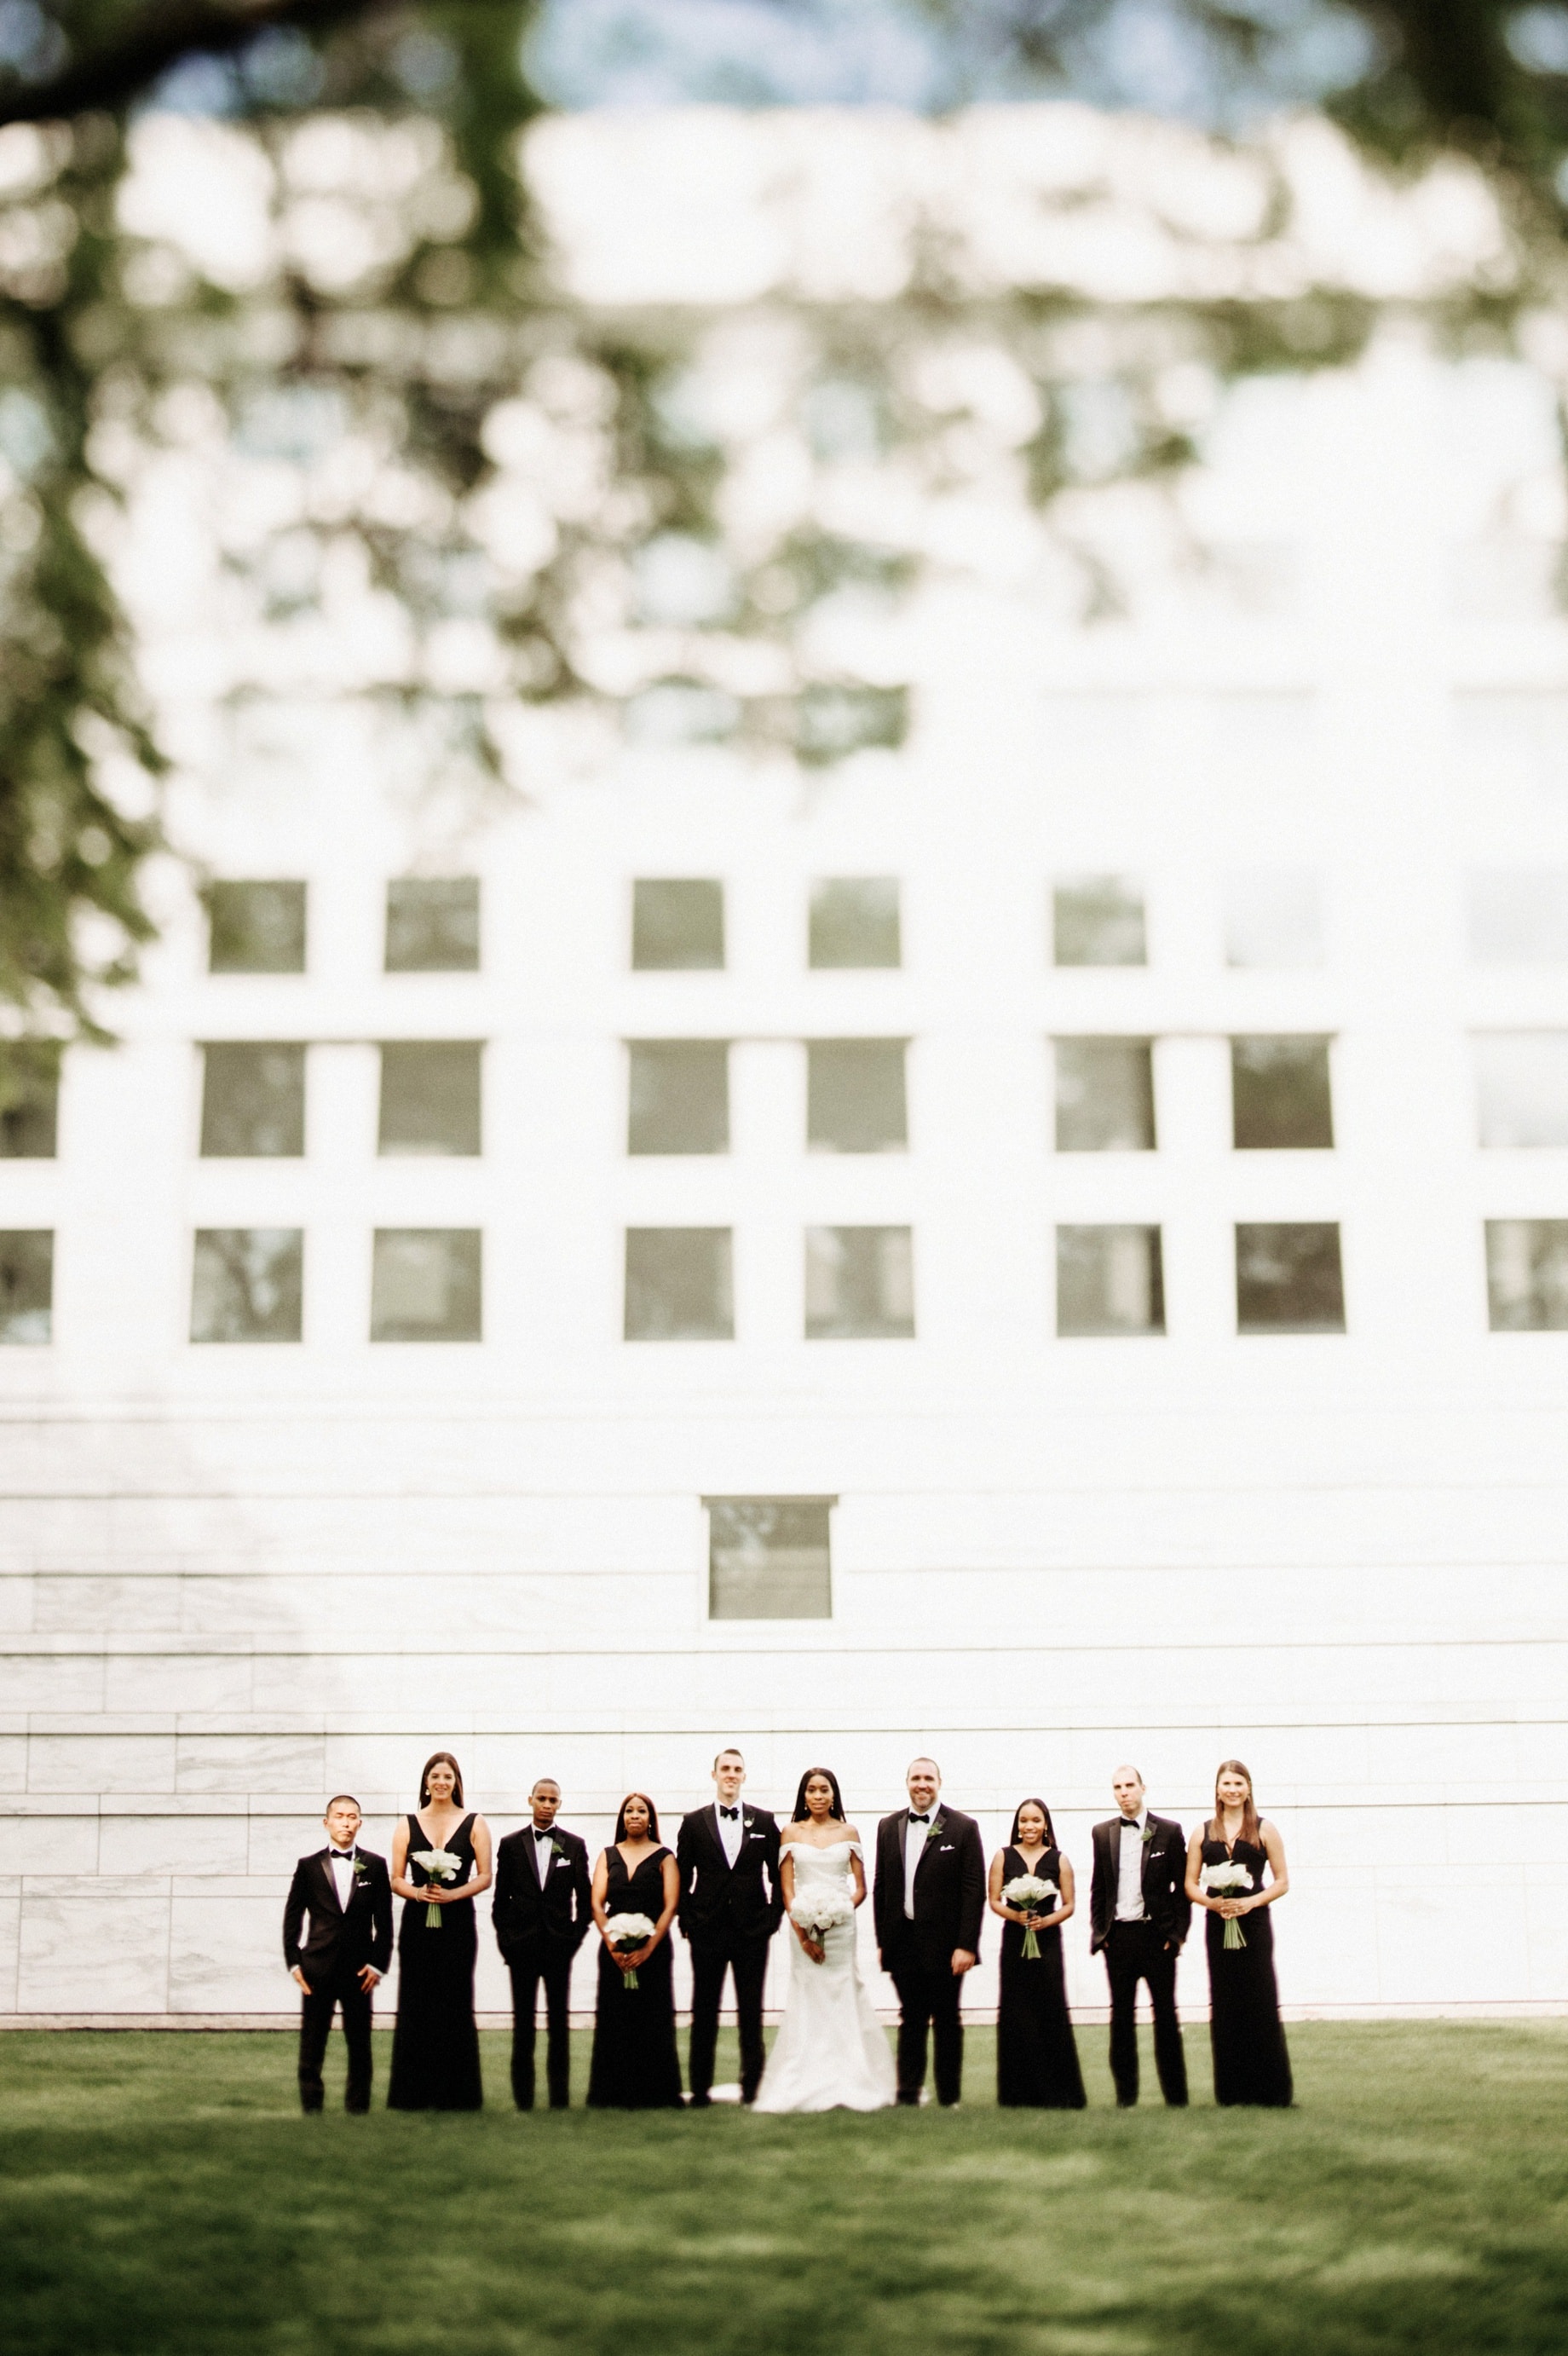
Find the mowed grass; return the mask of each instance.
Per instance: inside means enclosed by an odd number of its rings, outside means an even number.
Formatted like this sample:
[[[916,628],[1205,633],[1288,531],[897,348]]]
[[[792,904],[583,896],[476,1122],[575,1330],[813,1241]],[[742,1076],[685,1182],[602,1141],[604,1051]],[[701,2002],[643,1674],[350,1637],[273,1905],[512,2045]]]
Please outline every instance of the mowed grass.
[[[963,2108],[769,2121],[720,2105],[703,2115],[515,2114],[507,2098],[506,2037],[485,2040],[489,2108],[480,2116],[298,2115],[290,2039],[277,2035],[10,2034],[0,2037],[0,2344],[13,2356],[1166,2356],[1166,2351],[1553,2351],[1568,2348],[1568,2023],[1306,2025],[1291,2030],[1300,2106],[1289,2114],[1217,2113],[1207,2102],[1207,2036],[1187,2036],[1198,2101],[1185,2115],[1149,2102],[1129,2115],[1109,2108],[1103,2029],[1080,2034],[1094,2108],[1076,2115],[997,2112],[991,2104],[991,2033],[971,2029]],[[575,2093],[586,2083],[586,2038],[577,2039]],[[328,2102],[341,2098],[341,2053],[333,2053]]]

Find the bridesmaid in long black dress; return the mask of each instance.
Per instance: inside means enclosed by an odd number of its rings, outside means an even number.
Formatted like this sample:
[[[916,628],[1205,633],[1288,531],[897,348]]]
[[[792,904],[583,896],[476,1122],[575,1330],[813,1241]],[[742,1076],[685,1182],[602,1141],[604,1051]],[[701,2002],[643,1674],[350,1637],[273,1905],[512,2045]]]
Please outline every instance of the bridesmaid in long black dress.
[[[681,2074],[676,2041],[670,1931],[680,1887],[675,1858],[659,1841],[656,1810],[645,1794],[631,1794],[621,1804],[613,1844],[596,1861],[592,1886],[592,1907],[601,1935],[595,2024],[587,2100],[588,2106],[635,2109],[678,2106],[682,2100]],[[616,1914],[642,1914],[656,1924],[653,1936],[630,1954],[617,1954],[609,1943],[606,1925]],[[636,1985],[628,1987],[627,1976],[635,1970]]]
[[[1211,2028],[1215,2100],[1219,2105],[1290,2106],[1293,2099],[1292,2070],[1279,2014],[1270,1909],[1289,1889],[1285,1858],[1277,1830],[1256,1813],[1250,1771],[1234,1759],[1223,1762],[1217,1774],[1214,1817],[1190,1837],[1186,1879],[1187,1895],[1208,1912],[1206,1939],[1211,2000]],[[1204,1869],[1237,1864],[1250,1874],[1251,1888],[1235,1896],[1210,1895],[1203,1883]],[[1242,1924],[1244,1945],[1225,1947],[1225,1923],[1232,1919]],[[1265,1865],[1273,1879],[1264,1883]]]
[[[390,1887],[404,1901],[399,1936],[400,1977],[388,2106],[404,2109],[476,2110],[483,2100],[474,1988],[477,1944],[475,1900],[492,1882],[492,1837],[483,1816],[464,1811],[461,1772],[451,1753],[437,1752],[426,1764],[421,1778],[421,1811],[403,1819],[393,1836]],[[443,1850],[459,1861],[456,1872],[433,1876],[417,1861],[419,1854]],[[440,1910],[435,1922],[429,1917],[432,1904]]]
[[[1042,1800],[1023,1800],[1016,1810],[1008,1846],[993,1858],[989,1877],[989,1907],[1004,1921],[997,2039],[997,2103],[1003,2106],[1084,2108],[1085,2092],[1066,1998],[1061,1926],[1075,1911],[1073,1871],[1056,1844],[1049,1811]],[[1024,1873],[1057,1884],[1057,1904],[1029,1914],[1007,1905],[1001,1894],[1005,1886]],[[1033,1925],[1039,1956],[1025,1955],[1026,1933]]]

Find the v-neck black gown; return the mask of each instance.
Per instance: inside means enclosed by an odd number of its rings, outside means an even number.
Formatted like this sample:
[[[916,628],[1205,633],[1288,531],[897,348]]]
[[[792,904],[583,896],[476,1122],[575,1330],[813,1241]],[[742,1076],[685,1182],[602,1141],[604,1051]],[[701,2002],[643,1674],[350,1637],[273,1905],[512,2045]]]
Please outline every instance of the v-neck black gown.
[[[587,2105],[629,2109],[675,2107],[682,2103],[682,2082],[676,2037],[671,1946],[667,1934],[637,1971],[637,1987],[630,1988],[603,1940],[600,1944],[596,2010]],[[656,1922],[665,1909],[662,1862],[671,1852],[659,1847],[629,1875],[617,1846],[608,1847],[605,1914],[639,1913]]]
[[[400,2109],[477,2110],[483,2104],[480,2056],[475,2012],[475,1976],[477,1943],[475,1901],[460,1899],[442,1905],[437,1924],[427,1923],[428,1906],[423,1901],[404,1901],[399,1935],[400,1987],[387,2106]],[[410,1853],[403,1878],[421,1886],[429,1878],[413,1857],[432,1845],[415,1815],[408,1818]],[[463,1860],[464,1880],[475,1866],[472,1813],[442,1845]]]
[[[1086,2095],[1066,1997],[1061,1925],[1037,1931],[1039,1957],[1024,1957],[1025,1929],[1010,1921],[1003,1925],[997,2039],[997,2101],[999,2106],[1065,2108],[1084,2108]],[[1061,1857],[1056,1847],[1049,1848],[1030,1866],[1014,1847],[1004,1851],[1003,1885],[1026,1873],[1060,1884]]]
[[[1211,2029],[1215,2102],[1221,2105],[1289,2106],[1293,2100],[1292,2072],[1279,2010],[1273,1948],[1272,1908],[1261,1908],[1240,1918],[1245,1947],[1225,1949],[1223,1919],[1206,1911],[1206,1943],[1211,1997]],[[1201,1854],[1204,1866],[1235,1861],[1252,1871],[1253,1890],[1264,1887],[1266,1855],[1262,1847],[1240,1837],[1230,1850],[1222,1840],[1205,1837]]]

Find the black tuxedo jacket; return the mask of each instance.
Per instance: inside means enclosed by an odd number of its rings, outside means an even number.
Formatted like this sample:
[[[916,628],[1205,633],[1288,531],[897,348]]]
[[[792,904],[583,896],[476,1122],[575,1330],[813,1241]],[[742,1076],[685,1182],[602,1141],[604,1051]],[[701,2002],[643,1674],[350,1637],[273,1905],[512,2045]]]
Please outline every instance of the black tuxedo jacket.
[[[891,1973],[913,1965],[938,1974],[949,1972],[955,1949],[978,1954],[987,1897],[984,1851],[978,1824],[962,1812],[940,1804],[935,1809],[915,1871],[913,1921],[905,1914],[905,1837],[909,1812],[905,1807],[880,1820],[878,1832],[873,1910],[877,1940],[884,1967]]]
[[[732,1869],[720,1837],[716,1803],[684,1816],[677,1837],[677,1859],[680,1886],[677,1918],[683,1936],[695,1945],[729,1940],[768,1940],[775,1933],[783,1915],[779,1829],[775,1819],[767,1810],[741,1803],[742,1839]]]
[[[1186,1846],[1180,1824],[1148,1812],[1140,1881],[1147,1915],[1163,1940],[1178,1949],[1187,1938],[1192,1908],[1185,1893]],[[1090,1905],[1092,1954],[1106,1944],[1115,1917],[1124,1820],[1120,1815],[1095,1825],[1093,1834],[1093,1872]]]
[[[496,1848],[492,1918],[501,1953],[507,1963],[571,1957],[592,1927],[591,1879],[586,1845],[581,1838],[559,1826],[553,1826],[550,1869],[541,1888],[536,1868],[534,1841],[531,1826],[502,1838]]]
[[[327,1863],[328,1851],[325,1847],[297,1863],[285,1906],[283,1934],[284,1957],[290,1969],[299,1966],[314,1990],[339,1976],[355,1975],[367,1964],[384,1976],[390,1963],[393,1941],[391,1895],[387,1864],[381,1857],[357,1847],[354,1880],[346,1910],[339,1905],[335,1879]]]

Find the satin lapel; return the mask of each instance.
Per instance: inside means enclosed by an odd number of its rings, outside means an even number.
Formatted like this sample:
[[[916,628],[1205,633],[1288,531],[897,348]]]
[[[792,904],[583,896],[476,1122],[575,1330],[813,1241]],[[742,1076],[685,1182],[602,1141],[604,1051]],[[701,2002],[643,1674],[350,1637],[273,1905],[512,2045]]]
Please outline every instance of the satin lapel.
[[[933,1819],[922,1847],[915,1871],[915,1883],[918,1888],[919,1875],[929,1856],[934,1853],[932,1845],[945,1827],[945,1819],[939,1812]]]
[[[709,1837],[715,1853],[715,1860],[719,1868],[727,1874],[733,1869],[728,1858],[720,1834],[718,1804],[714,1803],[705,1812]]]
[[[338,1900],[336,1879],[329,1864],[326,1852],[318,1853],[316,1860],[321,1879],[325,1884],[327,1894],[335,1910],[342,1916],[346,1914],[347,1910]]]

